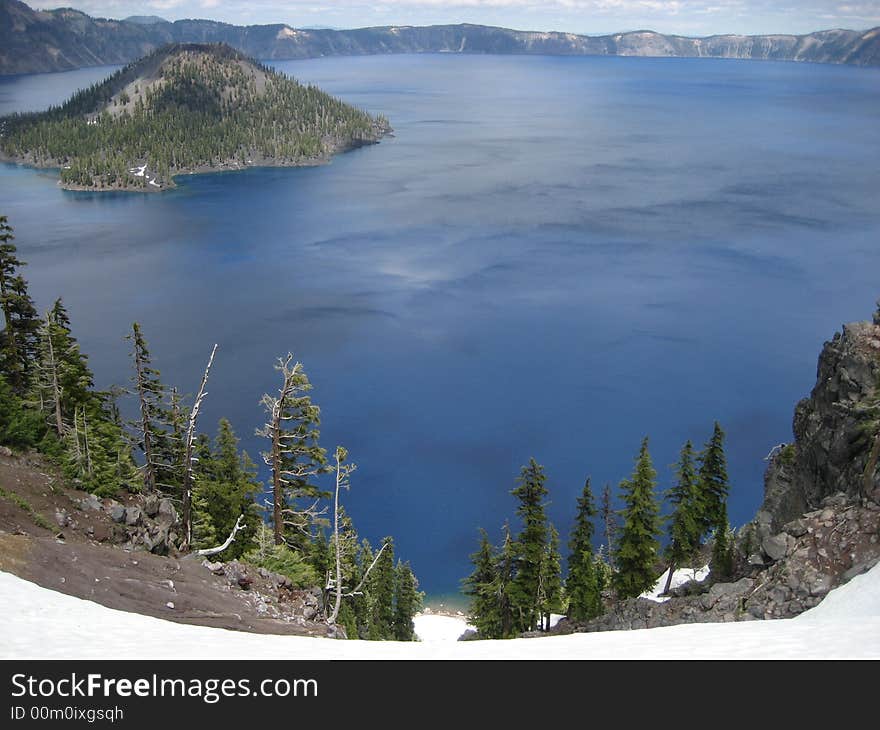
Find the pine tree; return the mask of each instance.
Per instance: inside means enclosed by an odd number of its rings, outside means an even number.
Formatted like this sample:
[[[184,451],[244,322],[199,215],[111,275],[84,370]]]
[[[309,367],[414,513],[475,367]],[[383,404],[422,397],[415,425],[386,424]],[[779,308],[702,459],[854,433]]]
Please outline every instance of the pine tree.
[[[512,594],[517,573],[518,557],[518,546],[512,537],[509,525],[505,523],[503,530],[504,536],[501,549],[496,562],[495,579],[493,586],[493,591],[497,602],[501,631],[500,635],[493,638],[510,638],[516,635],[520,630],[517,621],[516,608]]]
[[[276,544],[285,542],[285,528],[289,527],[301,537],[309,534],[317,514],[315,507],[319,498],[325,495],[310,481],[317,475],[326,471],[326,451],[318,445],[320,411],[307,394],[312,387],[301,364],[293,361],[293,356],[289,353],[285,358],[279,358],[276,368],[282,375],[282,385],[277,398],[266,394],[261,401],[267,413],[268,420],[264,427],[257,431],[257,435],[268,438],[271,450],[263,453],[264,460],[271,471],[272,479],[273,525]],[[304,498],[313,500],[312,505],[299,509],[296,501]]]
[[[726,517],[726,502],[729,491],[729,485],[724,448],[724,434],[718,422],[715,422],[712,436],[700,456],[700,461],[698,481],[702,503],[703,523],[704,532],[718,528]]]
[[[673,574],[677,567],[683,566],[694,558],[699,548],[701,536],[703,532],[700,495],[694,463],[694,453],[692,443],[688,440],[681,451],[679,462],[676,466],[676,483],[668,493],[669,501],[675,507],[669,519],[669,539],[665,556],[669,564],[667,580],[663,593],[667,594],[670,588]]]
[[[368,635],[370,640],[390,640],[394,638],[394,546],[392,537],[386,537],[383,541],[382,547],[376,563],[368,578],[370,586],[370,609]]]
[[[139,324],[135,322],[132,326],[132,334],[127,337],[133,344],[132,354],[135,370],[133,379],[140,417],[134,426],[135,442],[144,455],[144,463],[142,467],[144,490],[148,493],[158,492],[162,470],[168,466],[162,463],[160,453],[162,444],[167,443],[167,432],[170,420],[165,406],[166,390],[160,379],[160,373],[152,367],[150,354]]]
[[[626,507],[623,511],[623,524],[617,544],[615,559],[616,571],[614,578],[614,587],[621,598],[636,597],[651,587],[657,579],[654,572],[659,545],[657,536],[660,532],[659,511],[655,495],[656,475],[648,449],[647,436],[642,443],[632,478],[621,482],[620,486]]]
[[[558,530],[550,523],[549,528],[549,536],[540,570],[539,595],[538,605],[539,617],[539,628],[545,631],[550,629],[551,613],[559,613],[562,609],[562,572]]]
[[[714,581],[726,581],[732,577],[733,569],[733,542],[726,512],[726,506],[722,506],[722,514],[715,532],[714,536],[710,567],[710,572]]]
[[[575,523],[569,542],[568,575],[565,586],[569,602],[567,615],[571,618],[578,621],[588,620],[601,614],[601,598],[592,545],[594,528],[592,521],[596,515],[591,488],[591,482],[589,478],[585,482],[582,494],[578,499]]]
[[[494,549],[485,530],[480,529],[480,542],[478,550],[470,556],[474,569],[470,575],[463,580],[463,593],[470,598],[468,614],[469,621],[483,638],[501,638],[503,633],[500,601],[496,591],[498,576],[496,563],[497,559]]]
[[[614,536],[617,531],[617,526],[615,518],[615,514],[612,508],[611,489],[611,485],[607,482],[603,488],[600,517],[604,530],[605,544],[607,552],[607,562],[613,569],[613,556],[615,551],[614,540]]]
[[[193,447],[197,460],[194,470],[193,513],[194,547],[209,547],[223,541],[232,531],[239,517],[243,515],[243,529],[237,538],[224,552],[224,559],[231,560],[241,557],[248,548],[249,538],[254,535],[261,520],[256,499],[261,489],[257,476],[257,469],[245,451],[239,451],[239,441],[229,421],[223,417],[219,422],[213,446],[207,438],[197,439]]]
[[[531,458],[529,464],[523,467],[516,486],[511,492],[520,502],[517,512],[523,527],[517,539],[517,561],[516,576],[510,588],[510,595],[516,619],[516,628],[520,631],[529,631],[537,628],[541,615],[541,567],[546,557],[546,550],[549,540],[549,531],[543,500],[548,495],[543,467]]]
[[[393,638],[398,641],[415,641],[415,629],[413,618],[421,608],[422,596],[418,590],[418,582],[409,564],[398,561],[395,571],[395,590],[393,628]]]
[[[20,396],[24,395],[30,383],[32,366],[37,356],[37,335],[41,325],[35,306],[27,291],[27,283],[17,271],[25,263],[17,258],[17,249],[13,242],[13,228],[8,224],[6,216],[0,216],[0,307],[3,311],[5,326],[0,333],[0,372],[15,393]]]

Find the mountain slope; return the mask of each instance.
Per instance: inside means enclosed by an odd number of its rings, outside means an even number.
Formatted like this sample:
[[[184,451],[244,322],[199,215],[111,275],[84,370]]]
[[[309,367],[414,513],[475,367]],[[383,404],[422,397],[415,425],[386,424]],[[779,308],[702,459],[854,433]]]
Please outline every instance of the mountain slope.
[[[534,32],[467,24],[418,27],[394,26],[348,30],[295,29],[283,24],[239,26],[207,20],[182,20],[171,23],[158,18],[137,17],[123,21],[96,19],[70,9],[35,11],[18,0],[0,0],[0,75],[65,70],[84,66],[127,63],[169,43],[225,43],[254,58],[278,60],[337,55],[443,52],[462,53],[580,55],[667,56],[787,60],[860,65],[880,65],[880,27],[868,31],[828,30],[799,36],[791,35],[744,36],[722,35],[699,38],[659,34],[649,30],[598,36],[587,36],[557,32]]]
[[[67,188],[163,190],[173,186],[174,174],[267,165],[292,166],[321,163],[337,152],[377,141],[389,129],[385,119],[374,118],[310,86],[304,86],[249,59],[225,45],[181,44],[165,47],[115,73],[105,81],[76,94],[62,106],[41,113],[9,116],[0,120],[0,153],[7,159],[39,167],[61,167],[61,181]]]

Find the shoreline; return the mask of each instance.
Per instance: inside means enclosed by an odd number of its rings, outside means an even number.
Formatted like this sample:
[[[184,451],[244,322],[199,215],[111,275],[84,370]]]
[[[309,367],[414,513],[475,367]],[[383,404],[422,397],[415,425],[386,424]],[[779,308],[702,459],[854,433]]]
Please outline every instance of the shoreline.
[[[314,167],[330,164],[334,156],[368,146],[379,144],[384,137],[394,137],[393,129],[390,127],[377,129],[376,139],[352,140],[334,143],[326,153],[318,157],[303,158],[295,160],[259,157],[242,164],[236,160],[224,161],[217,165],[203,164],[195,167],[176,170],[171,174],[170,182],[159,185],[153,184],[146,177],[144,186],[118,185],[97,187],[63,182],[60,178],[60,171],[64,168],[64,164],[57,160],[40,164],[26,159],[12,156],[0,149],[0,162],[43,171],[55,170],[59,172],[57,184],[61,189],[71,192],[112,193],[116,192],[157,194],[178,188],[176,178],[184,176],[234,172],[262,168],[285,168]]]

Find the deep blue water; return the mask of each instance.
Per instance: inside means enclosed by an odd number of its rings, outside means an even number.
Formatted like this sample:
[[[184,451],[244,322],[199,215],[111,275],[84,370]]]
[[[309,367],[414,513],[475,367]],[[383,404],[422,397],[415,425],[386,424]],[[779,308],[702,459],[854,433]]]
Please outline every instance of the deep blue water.
[[[516,506],[509,493],[520,466],[532,455],[547,467],[553,521],[566,533],[585,475],[592,475],[595,488],[628,476],[642,436],[647,434],[663,488],[682,442],[704,443],[716,418],[727,428],[731,480],[730,517],[737,525],[751,518],[762,497],[763,458],[774,444],[789,439],[793,405],[813,387],[818,350],[842,323],[871,315],[880,283],[880,71],[830,66],[708,60],[492,57],[431,55],[332,59],[279,63],[277,67],[390,119],[397,136],[312,169],[259,170],[186,178],[177,191],[160,195],[70,193],[59,190],[51,173],[0,165],[0,208],[14,226],[32,292],[43,307],[62,294],[102,387],[128,377],[126,334],[133,319],[142,323],[165,379],[193,393],[213,341],[220,344],[202,425],[227,415],[256,459],[261,393],[278,387],[272,362],[290,349],[304,362],[323,413],[322,441],[329,451],[340,441],[360,466],[346,501],[360,532],[375,541],[390,532],[430,593],[455,592],[482,525],[495,535]],[[0,112],[45,106],[109,71],[93,70],[0,79]]]

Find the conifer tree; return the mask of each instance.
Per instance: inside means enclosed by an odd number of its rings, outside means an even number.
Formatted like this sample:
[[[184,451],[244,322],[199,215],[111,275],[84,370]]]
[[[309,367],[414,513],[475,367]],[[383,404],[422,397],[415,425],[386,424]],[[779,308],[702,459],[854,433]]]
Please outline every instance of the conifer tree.
[[[585,482],[582,494],[578,499],[575,523],[569,542],[568,575],[565,585],[566,592],[569,602],[567,616],[578,621],[587,620],[598,616],[601,611],[601,598],[592,545],[594,528],[593,523],[596,514],[591,487],[591,481],[588,477]]]
[[[676,466],[676,482],[668,494],[669,500],[674,508],[669,520],[669,540],[665,555],[669,565],[667,580],[663,593],[669,592],[674,571],[694,558],[698,549],[703,531],[700,495],[694,463],[694,453],[692,443],[688,440],[681,450],[679,462]]]
[[[27,291],[27,283],[17,270],[25,263],[17,258],[17,247],[11,242],[14,238],[13,229],[8,223],[6,216],[0,216],[0,304],[4,317],[4,327],[0,334],[0,371],[14,392],[20,396],[24,395],[29,385],[32,367],[37,355],[37,335],[41,325],[35,306]]]
[[[150,354],[139,324],[135,322],[132,326],[132,334],[127,337],[133,344],[132,354],[135,370],[133,378],[135,393],[138,401],[139,419],[135,425],[135,442],[145,456],[142,468],[144,490],[148,493],[156,493],[159,488],[160,475],[163,465],[160,456],[161,446],[159,442],[166,443],[169,417],[164,404],[167,390],[160,380],[160,372],[153,368]]]
[[[617,531],[617,526],[615,518],[615,514],[612,508],[611,485],[607,482],[603,488],[600,516],[601,522],[604,529],[604,534],[608,565],[613,568],[614,542],[614,536]]]
[[[517,621],[517,611],[512,594],[517,573],[518,558],[518,546],[512,537],[509,524],[505,523],[503,530],[504,536],[501,549],[496,562],[495,579],[493,589],[497,602],[501,632],[499,636],[492,638],[510,638],[520,631]]]
[[[549,531],[544,506],[544,499],[547,495],[546,480],[542,467],[532,457],[528,465],[522,467],[516,486],[511,492],[520,502],[517,512],[522,524],[522,529],[517,539],[517,560],[516,575],[510,588],[510,596],[516,619],[516,628],[520,631],[529,631],[537,628],[541,615],[541,569],[546,557],[546,550],[549,540]]]
[[[732,577],[733,569],[733,542],[727,517],[726,506],[723,505],[720,519],[714,535],[710,567],[710,572],[714,581],[726,581]]]
[[[422,596],[418,589],[418,583],[409,564],[398,561],[395,571],[395,590],[393,628],[393,638],[398,641],[415,641],[415,629],[413,618],[421,607]]]
[[[539,610],[539,629],[546,631],[550,629],[551,614],[560,612],[562,608],[562,577],[561,558],[559,550],[559,535],[555,527],[550,522],[549,527],[549,536],[540,570],[538,612]]]
[[[642,443],[631,479],[622,481],[620,485],[626,507],[623,511],[623,524],[616,547],[614,585],[618,595],[622,598],[636,597],[651,587],[657,578],[654,573],[659,545],[657,536],[660,532],[659,511],[655,495],[656,475],[648,449],[647,436]]]
[[[225,560],[240,558],[248,548],[249,538],[254,535],[261,520],[256,499],[261,489],[257,476],[257,469],[245,451],[239,451],[239,441],[229,421],[223,417],[219,422],[213,446],[207,436],[197,439],[193,448],[197,460],[194,470],[193,511],[194,547],[211,547],[231,533],[241,515],[242,535],[224,551]]]
[[[368,635],[370,640],[390,640],[394,638],[394,549],[392,537],[386,537],[377,556],[375,566],[369,575],[370,593],[370,610]]]
[[[497,559],[494,549],[485,530],[480,529],[480,546],[470,557],[474,570],[463,582],[463,593],[470,598],[468,614],[470,622],[483,638],[501,638],[503,634],[499,597],[496,591],[497,587],[498,575],[496,563]]]
[[[714,425],[713,434],[700,456],[700,462],[698,478],[702,507],[704,532],[718,528],[726,517],[726,502],[729,491],[729,485],[724,448],[724,434],[717,420]]]
[[[278,398],[265,394],[261,401],[267,413],[268,420],[264,427],[257,431],[257,435],[267,438],[271,448],[262,455],[271,472],[271,489],[273,508],[272,519],[276,545],[285,541],[285,527],[305,535],[310,534],[312,524],[318,515],[317,504],[320,497],[325,496],[311,481],[315,476],[326,471],[326,451],[318,445],[320,411],[307,394],[312,387],[301,363],[294,363],[292,353],[278,360],[277,369],[283,376]],[[301,509],[296,503],[302,498],[312,500],[311,504]]]

